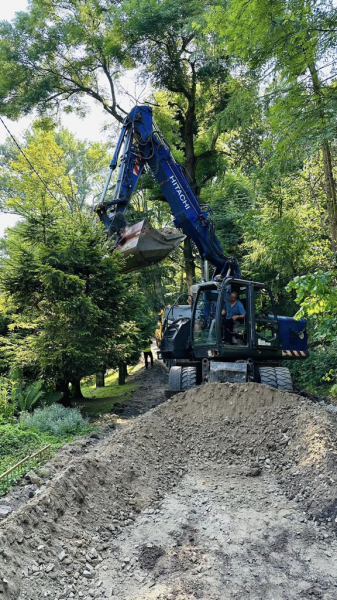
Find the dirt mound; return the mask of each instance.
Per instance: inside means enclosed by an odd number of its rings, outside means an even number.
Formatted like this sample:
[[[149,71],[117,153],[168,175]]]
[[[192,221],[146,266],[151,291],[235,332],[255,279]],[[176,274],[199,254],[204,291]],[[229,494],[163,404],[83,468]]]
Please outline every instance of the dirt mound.
[[[205,473],[230,473],[234,468],[235,476],[257,476],[277,478],[280,493],[297,502],[302,510],[302,521],[327,522],[331,528],[336,527],[337,503],[337,459],[337,416],[298,396],[251,383],[243,385],[211,384],[178,395],[119,430],[112,440],[105,440],[83,456],[72,459],[67,468],[36,497],[1,523],[0,532],[0,598],[22,600],[85,598],[105,598],[107,593],[96,576],[102,562],[117,551],[114,543],[143,515],[151,515],[159,509],[162,499],[174,490],[193,468]],[[147,550],[142,546],[143,562],[160,563],[161,550],[153,546]],[[129,562],[122,567],[127,572]]]
[[[249,466],[247,474],[252,474],[251,469],[269,469],[275,472],[279,482],[284,488],[288,497],[302,503],[308,512],[309,517],[319,522],[326,519],[335,527],[335,519],[337,515],[337,488],[334,484],[337,480],[337,417],[335,412],[306,400],[294,394],[288,394],[269,387],[251,383],[245,385],[213,384],[198,388],[176,397],[172,402],[171,411],[180,412],[181,426],[187,430],[192,438],[198,430],[199,449],[188,448],[190,452],[200,458],[206,450],[206,456],[216,460],[226,457],[237,463]]]

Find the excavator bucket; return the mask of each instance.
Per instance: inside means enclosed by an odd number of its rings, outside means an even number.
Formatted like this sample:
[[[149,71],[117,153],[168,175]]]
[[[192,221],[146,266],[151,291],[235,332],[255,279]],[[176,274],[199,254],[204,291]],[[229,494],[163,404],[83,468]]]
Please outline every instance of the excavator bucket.
[[[166,228],[159,230],[154,229],[146,219],[134,225],[126,227],[116,247],[123,255],[126,260],[124,272],[128,272],[142,268],[159,262],[167,256],[184,240],[186,236],[174,228]]]

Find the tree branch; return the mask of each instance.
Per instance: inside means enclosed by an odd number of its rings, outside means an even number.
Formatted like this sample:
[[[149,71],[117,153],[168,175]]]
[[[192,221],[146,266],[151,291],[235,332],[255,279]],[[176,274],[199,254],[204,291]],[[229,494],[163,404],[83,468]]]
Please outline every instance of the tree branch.
[[[196,157],[196,161],[197,163],[206,158],[213,156],[219,155],[232,156],[230,152],[220,151],[215,149],[211,149],[204,152]]]

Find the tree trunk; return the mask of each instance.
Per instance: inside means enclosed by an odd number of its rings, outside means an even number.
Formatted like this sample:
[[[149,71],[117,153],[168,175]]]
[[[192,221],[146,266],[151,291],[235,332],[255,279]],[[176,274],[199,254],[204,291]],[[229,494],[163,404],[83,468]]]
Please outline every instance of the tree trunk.
[[[194,132],[196,123],[195,104],[195,96],[196,92],[195,79],[193,76],[192,93],[185,119],[185,168],[187,177],[195,193],[197,193],[196,174],[196,169],[197,161],[194,150]],[[183,252],[184,256],[186,280],[189,295],[191,293],[191,287],[195,282],[195,264],[193,254],[191,238],[187,237],[184,242]]]
[[[337,209],[336,186],[333,173],[331,149],[328,142],[324,142],[322,150],[323,150],[323,158],[325,182],[327,202],[328,214],[330,227],[332,248],[333,252],[337,252]]]
[[[80,380],[73,380],[75,381],[71,381],[71,389],[73,398],[79,399],[77,398],[83,398],[83,393],[82,395]]]
[[[183,269],[181,269],[180,274],[180,282],[179,291],[180,289],[179,293],[182,294],[184,290],[184,279],[183,275],[184,275]]]
[[[69,383],[68,381],[64,381],[59,383],[56,387],[56,391],[61,392],[63,395],[61,400],[60,401],[61,404],[66,407],[70,407],[71,406],[69,388]]]
[[[99,371],[101,372],[96,372],[96,388],[100,388],[105,386],[105,375],[103,371]]]
[[[187,176],[192,187],[196,193],[196,169],[197,161],[194,150],[194,132],[196,120],[195,109],[194,103],[191,102],[186,114],[185,129],[185,168]]]
[[[333,164],[331,148],[330,144],[328,140],[324,140],[322,144],[323,159],[325,184],[327,203],[327,208],[331,237],[331,243],[333,252],[337,252],[337,202],[336,185],[333,173]],[[324,109],[321,85],[316,65],[313,63],[308,65],[312,80],[314,91],[319,109],[320,118],[322,127],[323,134],[326,127],[326,119]]]
[[[160,302],[160,304],[164,305],[165,307],[165,298],[164,291],[162,283],[161,274],[160,270],[159,265],[155,265],[156,273],[155,286],[155,290],[156,296]]]
[[[188,288],[188,293],[190,294],[192,293],[191,288],[195,281],[195,266],[193,254],[191,238],[187,237],[184,241],[183,251],[184,255],[185,269],[186,281]]]
[[[124,362],[119,364],[119,372],[118,385],[123,385],[127,382],[125,381],[126,377],[126,374],[127,368],[125,363]]]

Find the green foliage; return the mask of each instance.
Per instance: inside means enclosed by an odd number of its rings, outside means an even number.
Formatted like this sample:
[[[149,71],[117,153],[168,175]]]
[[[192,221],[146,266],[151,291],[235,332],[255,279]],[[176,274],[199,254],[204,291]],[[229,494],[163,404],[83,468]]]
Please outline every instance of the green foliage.
[[[322,392],[326,395],[336,395],[336,389],[337,373],[336,369],[337,359],[337,346],[336,341],[330,344],[320,344],[311,349],[309,357],[304,361],[295,361],[289,364],[292,375],[297,385],[308,389],[316,393]]]
[[[83,114],[83,96],[88,95],[100,103],[106,112],[121,121],[123,112],[118,108],[115,86],[121,67],[133,67],[133,63],[123,48],[123,40],[120,34],[111,27],[111,12],[116,9],[112,5],[110,10],[93,0],[88,0],[84,3],[65,4],[62,0],[32,0],[27,11],[17,13],[13,23],[4,22],[0,23],[0,111],[13,119],[28,113],[36,106],[41,113],[58,108],[61,104],[66,112],[76,111]],[[96,77],[99,70],[101,77]]]
[[[244,230],[242,226],[242,221],[243,215],[247,214],[253,203],[254,195],[249,180],[239,172],[229,172],[222,176],[219,176],[215,186],[214,184],[205,186],[201,194],[201,199],[209,204],[213,210],[216,228],[216,232],[225,253],[229,255],[234,255],[238,256],[240,249],[239,245],[241,241]]]
[[[297,303],[301,306],[296,316],[309,318],[312,325],[313,333],[316,340],[331,342],[335,341],[337,330],[337,292],[336,283],[331,272],[316,271],[318,272],[307,274],[301,277],[297,277],[288,284],[288,290],[295,290],[297,295]]]
[[[62,399],[62,393],[60,392],[45,392],[43,396],[43,400],[41,401],[41,405],[45,406],[49,406],[57,402]]]
[[[22,411],[30,411],[38,405],[49,405],[58,401],[62,398],[62,394],[57,392],[44,392],[42,379],[26,386],[19,380],[12,379],[15,374],[14,370],[10,373],[11,379],[0,379],[0,422],[10,422],[14,420],[13,417]]]
[[[71,440],[70,436],[59,438],[53,436],[47,433],[43,433],[36,430],[29,430],[23,429],[17,424],[0,424],[0,474],[13,466],[25,457],[29,456],[45,446],[50,444],[53,449],[60,447],[66,441]]]
[[[73,211],[76,209],[85,210],[87,201],[93,204],[97,203],[100,194],[102,190],[102,182],[106,176],[106,170],[110,158],[106,144],[95,142],[89,142],[78,140],[67,129],[61,129],[54,132],[55,140],[62,151],[62,157],[66,167],[66,174],[71,186],[71,194],[67,196],[67,202],[70,210]]]
[[[22,413],[20,417],[20,425],[28,429],[35,429],[41,432],[47,432],[57,437],[73,434],[85,433],[89,428],[88,423],[82,416],[79,410],[75,408],[66,408],[61,405],[55,404],[50,406],[42,408],[38,408],[32,413]]]
[[[46,130],[45,121],[40,119],[35,121],[31,129],[26,133],[25,154],[32,163],[55,197],[56,202],[53,212],[59,212],[60,208],[67,209],[71,212],[87,209],[86,202],[98,196],[108,163],[108,156],[107,149],[104,144],[79,141],[68,131],[63,129],[56,130],[52,122]],[[37,197],[44,198],[45,188],[19,151],[11,139],[0,147],[0,205],[25,217],[30,216]],[[44,218],[49,220],[48,211],[46,205]],[[52,200],[50,196],[48,204],[50,209]]]
[[[18,388],[15,395],[16,402],[20,411],[30,411],[44,396],[43,386],[43,382],[41,380],[35,382],[27,387],[25,390]]]
[[[4,379],[0,379],[0,423],[9,421],[13,418],[15,411],[16,406],[15,405],[15,397],[13,393],[12,394],[12,389],[9,381]]]
[[[12,308],[6,335],[0,339],[1,354],[9,366],[21,369],[25,378],[32,380],[42,378],[46,388],[66,392],[69,381],[77,381],[105,366],[115,366],[124,359],[137,360],[140,351],[142,335],[149,336],[150,316],[144,305],[144,296],[135,289],[133,276],[122,276],[120,272],[121,258],[117,253],[110,254],[102,227],[89,213],[68,210],[67,201],[61,196],[53,198],[32,179],[31,175],[20,158],[11,165],[18,176],[13,185],[24,192],[24,198],[15,195],[8,202],[24,219],[9,232],[5,252],[1,260],[0,284],[4,306]],[[59,179],[54,181],[55,194],[65,177],[63,167],[55,164],[59,158],[59,147],[55,144],[54,139],[47,136],[45,142],[52,150],[46,157],[45,177],[55,169]]]
[[[1,425],[0,446],[0,456],[2,458],[16,454],[19,449],[23,456],[26,456],[32,452],[36,447],[38,440],[38,435],[33,431],[27,431],[12,425],[6,424],[8,425]]]
[[[0,444],[0,460],[9,459],[13,457],[20,459],[34,452],[39,442],[39,438],[36,432],[24,430],[16,426],[8,424],[1,425]]]
[[[246,76],[260,80],[263,93],[264,110],[270,133],[273,137],[268,140],[268,146],[271,151],[274,165],[296,152],[310,157],[321,149],[323,155],[326,203],[325,209],[331,233],[332,248],[335,252],[337,247],[336,186],[333,172],[332,145],[335,139],[335,126],[336,104],[335,97],[336,75],[333,65],[337,46],[337,10],[331,1],[319,2],[315,0],[255,0],[248,2],[244,0],[232,0],[227,4],[226,19],[221,18],[224,9],[218,7],[209,18],[216,30],[222,33],[230,50],[234,53],[246,72]]]
[[[132,313],[136,300],[127,301],[129,291],[126,280],[122,280],[118,265],[120,261],[119,256],[108,254],[102,230],[90,217],[83,214],[71,215],[67,213],[58,217],[50,228],[46,228],[39,241],[39,222],[36,226],[37,234],[32,238],[29,223],[22,223],[10,233],[8,240],[8,256],[2,260],[1,288],[17,311],[9,327],[10,334],[2,340],[2,350],[12,364],[32,374],[41,374],[47,386],[59,385],[64,381],[73,381],[98,370],[101,364],[116,364],[124,353],[123,339],[136,333]],[[48,246],[43,240],[44,234],[49,239]],[[21,242],[26,235],[26,244]],[[116,314],[121,314],[122,318],[118,319]]]
[[[67,434],[55,436],[48,432],[43,432],[37,429],[26,429],[18,424],[0,424],[0,473],[3,473],[24,458],[31,455],[47,445],[51,445],[51,450],[54,451],[60,447],[65,443],[73,440],[73,434]],[[86,421],[79,433],[85,433],[89,430]],[[17,479],[20,479],[19,473]]]

